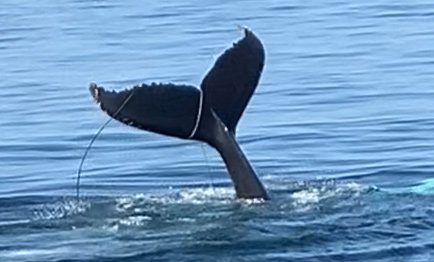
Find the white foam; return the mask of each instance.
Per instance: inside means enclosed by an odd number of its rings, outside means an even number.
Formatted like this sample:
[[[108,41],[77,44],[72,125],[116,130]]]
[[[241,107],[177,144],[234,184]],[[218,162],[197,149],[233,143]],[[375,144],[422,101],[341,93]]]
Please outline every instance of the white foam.
[[[204,188],[187,189],[172,193],[167,194],[138,194],[131,196],[127,196],[121,197],[116,199],[116,207],[117,211],[122,212],[126,210],[137,208],[141,205],[148,203],[157,204],[193,204],[218,203],[226,203],[230,202],[234,200],[234,190],[231,188],[212,188],[208,187]],[[139,209],[135,211],[141,211]]]
[[[358,197],[362,193],[367,191],[369,187],[352,182],[346,183],[342,183],[331,180],[325,181],[317,181],[305,182],[301,190],[295,192],[290,195],[291,199],[293,200],[292,204],[294,208],[304,211],[317,207],[320,202],[324,200],[330,199],[337,198],[343,195],[349,195],[353,197]]]
[[[245,204],[260,204],[265,202],[261,199],[236,199],[234,191],[232,187],[223,187],[215,188],[208,187],[204,188],[185,189],[171,193],[147,194],[138,194],[131,196],[125,196],[116,199],[116,208],[118,212],[134,211],[136,213],[143,211],[141,207],[146,204],[195,204],[199,205],[212,203],[221,204],[233,203],[235,201]],[[356,197],[362,193],[367,191],[370,187],[352,182],[337,182],[333,180],[316,180],[314,181],[301,181],[275,184],[281,194],[288,194],[293,203],[296,207],[316,204],[323,200],[338,197],[342,195],[350,195]],[[272,184],[269,189],[271,191],[276,190]]]
[[[67,216],[75,215],[81,213],[83,213],[91,207],[90,202],[78,201],[80,202],[68,200],[70,201],[55,202],[57,203],[43,205],[41,209],[34,211],[34,215],[36,219],[50,220],[55,219],[63,218]]]
[[[302,205],[304,205],[312,203],[318,203],[320,199],[320,194],[319,190],[315,189],[311,189],[309,190],[304,190],[297,192],[293,193],[291,196],[294,200],[295,204]]]
[[[119,222],[120,225],[131,226],[143,226],[146,222],[151,220],[152,218],[148,216],[132,216],[122,219],[120,219]]]
[[[205,188],[190,189],[181,191],[177,194],[176,203],[202,204],[212,202],[227,203],[233,200],[235,192],[232,188],[212,188],[209,187]]]

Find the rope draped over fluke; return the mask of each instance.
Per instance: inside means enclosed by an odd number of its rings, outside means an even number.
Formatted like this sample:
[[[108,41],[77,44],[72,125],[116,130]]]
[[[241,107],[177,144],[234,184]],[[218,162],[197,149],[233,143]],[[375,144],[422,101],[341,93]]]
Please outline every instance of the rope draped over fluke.
[[[202,112],[203,104],[203,91],[199,89],[200,94],[199,95],[199,104],[196,119],[195,124],[191,132],[191,133],[188,138],[190,139],[194,137],[196,133],[199,126],[200,121]]]

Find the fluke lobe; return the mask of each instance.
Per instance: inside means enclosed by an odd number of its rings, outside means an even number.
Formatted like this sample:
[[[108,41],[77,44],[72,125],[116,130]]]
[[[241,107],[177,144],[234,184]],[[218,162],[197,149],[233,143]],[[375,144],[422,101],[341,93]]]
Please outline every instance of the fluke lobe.
[[[237,197],[242,198],[257,198],[268,199],[267,193],[236,140],[235,136],[237,124],[257,86],[263,69],[265,56],[263,45],[254,33],[248,29],[244,29],[244,37],[223,53],[218,59],[202,81],[200,89],[189,85],[181,85],[156,83],[139,85],[123,91],[107,91],[102,87],[95,84],[90,85],[90,93],[103,111],[113,118],[128,125],[141,129],[169,136],[206,142],[217,150],[223,159],[234,185]]]

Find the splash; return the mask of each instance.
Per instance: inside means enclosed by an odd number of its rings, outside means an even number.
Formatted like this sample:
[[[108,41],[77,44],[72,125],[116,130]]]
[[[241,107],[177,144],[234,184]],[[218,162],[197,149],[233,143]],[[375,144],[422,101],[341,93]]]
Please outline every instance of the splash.
[[[63,201],[59,201],[54,203],[45,204],[40,207],[33,212],[35,220],[47,220],[60,219],[71,216],[83,213],[87,211],[87,210],[91,208],[91,203],[84,201],[67,200]]]
[[[142,205],[147,204],[161,204],[165,205],[170,204],[194,204],[198,205],[202,204],[213,203],[227,204],[233,201],[235,192],[232,188],[208,188],[203,188],[187,189],[167,194],[138,194],[131,196],[126,196],[116,199],[116,207],[118,211],[120,211],[133,208],[133,207]]]
[[[311,181],[297,182],[294,189],[294,185],[290,186],[294,192],[290,194],[290,198],[292,201],[292,205],[296,210],[305,211],[321,206],[321,203],[328,200],[338,200],[350,197],[355,198],[375,188],[370,186],[363,185],[352,182],[340,182],[333,180],[318,180],[316,181]]]

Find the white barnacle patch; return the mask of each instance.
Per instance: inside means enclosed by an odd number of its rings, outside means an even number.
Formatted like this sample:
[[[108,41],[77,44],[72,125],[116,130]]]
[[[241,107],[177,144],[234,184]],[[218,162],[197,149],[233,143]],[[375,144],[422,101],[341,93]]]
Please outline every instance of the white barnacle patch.
[[[91,83],[89,89],[89,90],[91,94],[94,99],[94,101],[98,104],[100,103],[99,94],[98,86],[94,83]]]

